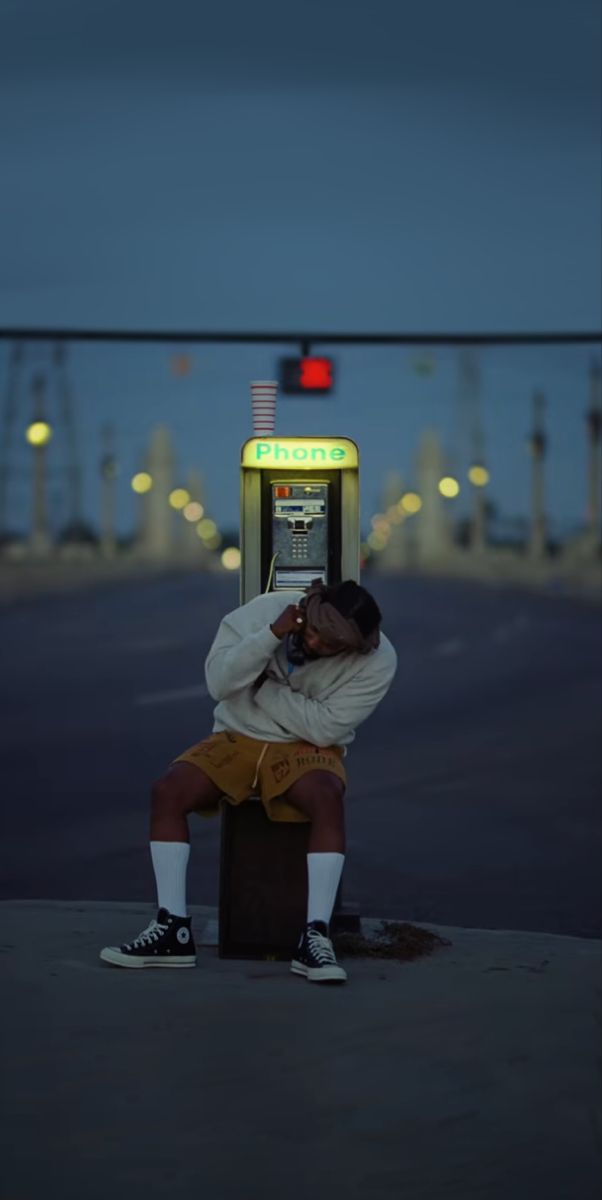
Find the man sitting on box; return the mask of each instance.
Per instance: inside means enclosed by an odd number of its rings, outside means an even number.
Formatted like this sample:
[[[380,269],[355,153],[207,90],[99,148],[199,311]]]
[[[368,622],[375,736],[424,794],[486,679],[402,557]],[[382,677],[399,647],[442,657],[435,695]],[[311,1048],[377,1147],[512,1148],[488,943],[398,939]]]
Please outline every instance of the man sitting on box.
[[[397,667],[396,651],[380,629],[382,615],[371,593],[351,579],[329,586],[316,579],[305,592],[287,593],[288,604],[281,593],[264,593],[224,616],[205,662],[208,691],[215,700],[213,733],[178,756],[152,790],[150,847],[158,894],[158,916],[133,942],[102,949],[100,957],[111,964],[128,967],[187,967],[196,965],[196,952],[186,905],[186,873],[190,850],[188,817],[193,811],[207,817],[218,814],[223,800],[237,805],[257,793],[272,821],[311,821],[308,849],[308,918],[290,969],[311,981],[344,982],[347,974],[337,962],[328,930],[345,856],[344,795],[347,780],[343,760],[357,726],[371,714],[388,691]]]

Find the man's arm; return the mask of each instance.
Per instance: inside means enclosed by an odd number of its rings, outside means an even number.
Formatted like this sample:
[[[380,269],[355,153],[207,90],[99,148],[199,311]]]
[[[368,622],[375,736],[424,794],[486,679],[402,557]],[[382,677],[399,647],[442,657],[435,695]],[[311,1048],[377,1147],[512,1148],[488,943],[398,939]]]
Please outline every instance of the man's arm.
[[[205,675],[209,692],[216,701],[225,700],[229,695],[255,683],[265,669],[285,634],[297,626],[298,612],[296,605],[287,605],[271,625],[267,623],[262,595],[230,613],[223,619],[205,662]],[[248,631],[249,623],[259,625],[252,633]]]
[[[292,691],[287,684],[267,679],[254,696],[255,703],[282,726],[301,739],[321,747],[339,744],[363,722],[373,712],[388,690],[396,670],[397,660],[395,652],[391,646],[391,653],[382,660],[377,669],[361,671],[351,680],[345,683],[325,700],[309,699],[298,692]]]

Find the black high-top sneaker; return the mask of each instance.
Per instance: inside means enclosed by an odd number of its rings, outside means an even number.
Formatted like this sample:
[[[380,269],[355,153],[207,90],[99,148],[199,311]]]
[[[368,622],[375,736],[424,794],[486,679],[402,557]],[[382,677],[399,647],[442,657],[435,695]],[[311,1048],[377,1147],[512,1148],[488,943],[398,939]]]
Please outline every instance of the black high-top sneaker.
[[[113,965],[133,968],[156,967],[194,967],[196,963],[196,951],[191,929],[191,917],[183,917],[171,914],[164,908],[160,908],[156,918],[133,942],[116,947],[105,947],[100,953],[100,958]]]
[[[308,923],[304,932],[301,936],[296,956],[291,962],[291,972],[305,975],[309,981],[343,983],[347,978],[346,972],[337,964],[332,942],[328,936],[328,927],[326,923],[318,920]]]

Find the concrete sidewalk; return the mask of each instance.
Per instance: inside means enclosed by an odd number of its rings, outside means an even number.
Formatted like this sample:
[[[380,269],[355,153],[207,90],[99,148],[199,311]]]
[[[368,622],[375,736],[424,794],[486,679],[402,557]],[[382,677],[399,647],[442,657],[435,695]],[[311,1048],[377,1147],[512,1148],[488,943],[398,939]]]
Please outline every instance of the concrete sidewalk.
[[[191,907],[200,965],[191,971],[132,971],[107,966],[97,958],[102,946],[132,939],[156,914],[152,905],[76,902],[13,901],[0,904],[0,963],[4,996],[2,1197],[8,1200],[40,1200],[51,1193],[65,1200],[296,1200],[396,1198],[428,1200],[450,1197],[496,1200],[594,1200],[600,1186],[600,942],[567,937],[427,926],[453,942],[430,957],[403,964],[383,959],[344,959],[350,982],[338,988],[315,985],[290,973],[286,963],[219,960],[216,946],[217,910]],[[363,921],[366,936],[380,923]]]

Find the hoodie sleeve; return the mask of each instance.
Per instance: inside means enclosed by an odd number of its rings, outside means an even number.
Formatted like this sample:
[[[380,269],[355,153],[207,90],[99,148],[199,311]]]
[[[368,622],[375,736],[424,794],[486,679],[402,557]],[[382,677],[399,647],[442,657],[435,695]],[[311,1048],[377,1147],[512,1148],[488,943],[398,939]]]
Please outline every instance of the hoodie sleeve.
[[[391,646],[390,651],[379,663],[373,662],[324,700],[310,699],[290,689],[287,684],[267,679],[254,696],[255,703],[277,722],[299,738],[319,747],[341,744],[354,732],[358,725],[369,717],[388,691],[397,667],[397,655]]]
[[[228,614],[222,620],[205,662],[205,676],[209,693],[215,701],[222,701],[233,693],[253,684],[264,669],[280,644],[280,640],[271,632],[265,611],[253,611],[258,606],[253,601]],[[260,625],[249,633],[249,624]]]

